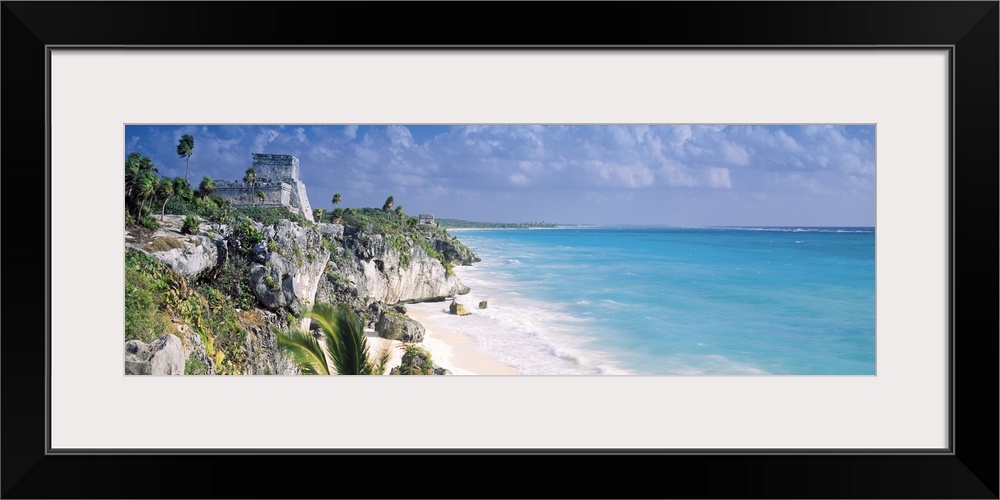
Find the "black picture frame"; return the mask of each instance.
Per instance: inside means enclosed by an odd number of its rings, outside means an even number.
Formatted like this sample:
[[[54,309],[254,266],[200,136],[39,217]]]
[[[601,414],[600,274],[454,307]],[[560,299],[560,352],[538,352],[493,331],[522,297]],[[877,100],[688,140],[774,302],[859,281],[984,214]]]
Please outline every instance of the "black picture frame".
[[[727,2],[561,3],[546,11],[536,3],[470,4],[270,2],[2,2],[3,138],[2,158],[8,242],[24,240],[24,231],[34,231],[32,244],[3,244],[7,283],[2,349],[2,497],[12,498],[387,497],[462,497],[911,498],[998,498],[997,318],[994,309],[973,307],[976,296],[994,304],[996,286],[998,153],[998,66],[1000,3],[992,2]],[[415,46],[593,47],[797,47],[951,47],[952,90],[951,247],[951,451],[931,454],[859,453],[688,453],[678,454],[497,452],[327,455],[316,453],[149,453],[80,455],[47,453],[47,379],[43,353],[48,352],[47,332],[38,331],[39,318],[49,318],[48,237],[42,253],[37,197],[28,197],[24,186],[49,187],[47,121],[47,47],[170,46],[227,47]],[[481,485],[477,490],[466,490],[457,482],[435,486],[405,475],[425,468],[443,470]],[[313,480],[290,481],[289,474],[313,473]],[[46,232],[53,214],[46,196]],[[366,474],[374,479],[358,481],[344,480]],[[547,14],[570,9],[574,15]],[[469,22],[450,22],[455,15]],[[156,422],[137,422],[138,429]]]

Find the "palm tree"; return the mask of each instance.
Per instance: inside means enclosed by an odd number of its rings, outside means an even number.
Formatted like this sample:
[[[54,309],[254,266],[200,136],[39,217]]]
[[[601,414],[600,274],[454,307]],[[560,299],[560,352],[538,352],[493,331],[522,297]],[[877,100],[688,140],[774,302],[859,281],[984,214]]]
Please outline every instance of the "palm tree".
[[[165,212],[165,206],[171,197],[173,197],[175,193],[173,181],[165,177],[160,180],[157,187],[157,195],[164,200],[161,209],[161,221],[164,220]]]
[[[393,196],[390,195],[386,200],[384,205],[382,206],[383,211],[391,211],[394,203],[394,199]]]
[[[177,153],[180,158],[186,158],[186,165],[185,180],[187,180],[188,176],[190,158],[193,154],[194,142],[194,138],[188,134],[183,134],[179,140],[176,150]]]
[[[202,198],[207,198],[209,194],[215,191],[214,183],[212,178],[208,176],[204,176],[199,185],[199,193]]]
[[[314,210],[314,217],[317,221],[322,222],[326,212],[326,210],[322,208],[318,208]]]
[[[342,218],[344,214],[344,210],[340,208],[337,208],[332,211],[331,215],[331,219],[336,223],[340,223]]]
[[[249,167],[245,172],[245,177],[241,180],[246,184],[250,184],[251,190],[254,189],[257,181],[257,177],[255,169],[253,167]]]
[[[297,330],[287,334],[276,330],[278,342],[282,349],[290,355],[304,374],[313,374],[370,375],[383,373],[385,362],[372,363],[369,354],[369,347],[361,319],[345,304],[340,304],[336,307],[329,304],[317,303],[304,317],[315,320],[323,334],[324,345],[322,349],[318,341],[308,332]]]
[[[146,174],[150,172],[159,172],[154,166],[152,160],[133,151],[128,157],[125,164],[125,179],[128,189],[126,196],[131,198],[133,189]]]
[[[332,199],[332,204],[335,206],[340,203],[341,199],[341,197],[340,193],[335,193]]]
[[[191,187],[189,182],[185,179],[180,177],[176,177],[173,179],[175,195],[186,201],[191,201],[193,195],[193,191]]]
[[[261,205],[261,207],[266,199],[266,194],[261,190],[256,190],[255,194]]]
[[[401,218],[404,216],[403,207],[402,205],[398,205],[395,210],[396,215]]]
[[[138,212],[136,218],[138,220],[142,219],[144,210],[144,205],[146,205],[148,200],[150,207],[152,199],[155,195],[158,184],[156,175],[149,171],[147,171],[140,174],[136,187],[138,196],[142,198],[138,208]]]

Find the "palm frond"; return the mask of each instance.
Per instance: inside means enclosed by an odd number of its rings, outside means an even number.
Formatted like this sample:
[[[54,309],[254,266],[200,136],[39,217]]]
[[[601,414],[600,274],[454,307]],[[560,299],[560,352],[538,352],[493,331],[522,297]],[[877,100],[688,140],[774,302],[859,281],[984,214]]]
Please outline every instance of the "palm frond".
[[[374,368],[369,358],[369,349],[367,339],[364,334],[363,323],[344,303],[335,308],[331,304],[314,304],[312,311],[306,313],[305,317],[315,320],[325,335],[326,351],[337,372],[343,375],[368,375],[374,373]]]
[[[293,330],[286,334],[279,330],[275,330],[279,346],[286,352],[292,356],[294,362],[298,364],[303,374],[312,375],[318,374],[329,375],[330,373],[323,351],[316,340],[310,333],[299,330]]]

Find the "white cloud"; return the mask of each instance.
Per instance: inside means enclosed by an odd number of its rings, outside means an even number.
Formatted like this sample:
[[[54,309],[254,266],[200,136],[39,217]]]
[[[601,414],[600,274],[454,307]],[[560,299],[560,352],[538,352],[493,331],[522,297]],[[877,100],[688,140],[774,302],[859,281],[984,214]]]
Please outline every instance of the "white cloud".
[[[708,168],[708,186],[715,188],[731,188],[732,186],[729,169],[717,167]]]
[[[354,125],[349,125],[344,128],[343,133],[346,137],[352,140],[355,139],[357,131],[360,126]]]
[[[726,141],[723,145],[723,155],[727,162],[739,166],[746,166],[749,162],[749,154],[746,149],[731,142]]]
[[[308,144],[308,141],[305,133],[305,129],[301,127],[295,129],[295,133],[296,137],[299,141],[300,142],[304,144]]]

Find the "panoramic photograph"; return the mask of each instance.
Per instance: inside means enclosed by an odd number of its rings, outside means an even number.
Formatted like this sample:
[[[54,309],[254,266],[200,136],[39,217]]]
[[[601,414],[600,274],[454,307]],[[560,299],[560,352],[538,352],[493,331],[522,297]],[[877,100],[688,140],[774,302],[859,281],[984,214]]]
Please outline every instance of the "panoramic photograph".
[[[875,218],[876,126],[833,124],[522,125],[130,124],[124,126],[124,375],[544,375],[701,376],[874,375],[876,370]]]

